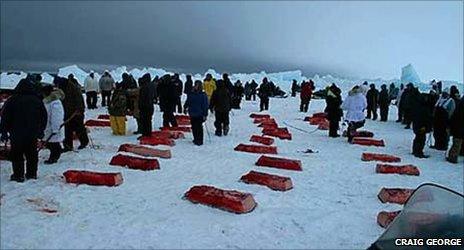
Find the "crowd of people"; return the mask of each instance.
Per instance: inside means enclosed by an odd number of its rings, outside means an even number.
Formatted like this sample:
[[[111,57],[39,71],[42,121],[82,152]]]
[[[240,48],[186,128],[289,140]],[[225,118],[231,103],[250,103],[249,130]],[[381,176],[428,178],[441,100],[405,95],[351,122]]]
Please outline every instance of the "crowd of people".
[[[380,109],[380,121],[385,123],[388,119],[389,108],[393,100],[398,110],[398,118],[396,122],[405,124],[405,129],[412,129],[415,135],[412,148],[412,154],[419,158],[428,158],[429,156],[424,154],[424,150],[427,140],[427,134],[432,133],[434,140],[434,145],[430,145],[430,148],[448,152],[445,158],[449,162],[458,163],[458,156],[464,154],[464,101],[455,85],[442,90],[441,83],[433,81],[431,90],[427,93],[422,93],[411,83],[397,87],[392,83],[388,90],[385,84],[381,85],[381,92],[377,90],[375,84],[364,83],[353,87],[342,102],[340,90],[334,83],[326,89],[326,111],[329,122],[329,137],[340,137],[337,132],[340,121],[344,120],[348,125],[347,132],[348,142],[351,142],[357,129],[363,127],[366,119],[377,120],[377,110]],[[451,148],[449,146],[450,136],[453,137]]]
[[[243,85],[239,79],[233,84],[227,73],[222,75],[222,79],[214,79],[210,73],[202,80],[193,80],[191,75],[187,75],[184,84],[178,74],[151,77],[148,73],[136,80],[131,74],[123,73],[118,83],[109,72],[105,71],[99,80],[92,70],[81,86],[72,73],[67,78],[56,76],[51,84],[43,83],[40,75],[30,75],[18,83],[12,95],[2,107],[0,124],[1,142],[9,141],[11,146],[9,157],[13,166],[11,180],[21,182],[27,179],[37,179],[38,151],[44,148],[50,149],[49,158],[43,163],[50,164],[57,163],[62,153],[74,150],[73,143],[76,136],[79,141],[78,151],[86,148],[89,143],[89,137],[84,122],[86,109],[97,109],[98,95],[101,95],[101,107],[107,107],[113,135],[119,136],[126,135],[126,115],[133,116],[138,124],[135,133],[150,137],[153,129],[152,122],[156,103],[163,114],[163,127],[178,126],[174,113],[189,113],[192,129],[194,145],[203,145],[203,124],[207,118],[209,111],[215,115],[215,135],[219,136],[228,135],[230,128],[229,112],[233,109],[239,109],[244,95],[246,100],[256,99],[256,94],[260,99],[261,110],[269,110],[269,97],[284,95],[278,86],[264,78],[259,87],[254,80]],[[185,103],[180,100],[183,93],[187,96]],[[82,92],[86,93],[85,101]],[[26,169],[23,168],[26,161]]]
[[[163,127],[178,127],[174,113],[189,114],[192,127],[193,143],[199,146],[203,144],[203,124],[206,120],[210,111],[215,117],[215,136],[227,136],[230,130],[230,122],[229,115],[232,109],[240,109],[243,97],[247,100],[256,100],[256,95],[260,100],[260,112],[269,110],[270,97],[286,97],[285,93],[265,76],[259,86],[254,80],[243,85],[239,79],[233,84],[227,73],[223,74],[221,79],[215,79],[210,73],[202,80],[194,79],[188,74],[184,83],[177,74],[152,77],[148,72],[136,80],[131,74],[123,73],[120,81],[115,81],[112,75],[106,70],[98,81],[93,70],[85,80],[82,88],[72,73],[66,78],[56,76],[51,84],[43,84],[40,77],[28,77],[20,81],[14,90],[14,94],[7,100],[2,109],[0,125],[1,141],[10,141],[11,149],[9,157],[13,164],[13,173],[11,180],[21,182],[27,179],[37,179],[38,149],[48,148],[50,152],[49,159],[43,163],[48,164],[56,163],[64,152],[73,151],[73,141],[76,136],[81,144],[76,149],[80,150],[88,146],[89,138],[84,122],[86,109],[96,109],[99,93],[101,97],[101,107],[107,107],[113,134],[117,136],[126,135],[126,116],[133,116],[138,124],[135,133],[150,137],[153,129],[152,124],[156,103],[162,113]],[[393,83],[388,87],[384,84],[377,90],[375,85],[365,82],[361,85],[353,86],[343,101],[341,89],[333,83],[324,90],[326,105],[325,111],[329,122],[329,137],[339,137],[340,122],[348,123],[347,134],[350,143],[357,129],[363,127],[366,119],[377,120],[377,110],[380,109],[380,121],[384,122],[388,120],[389,107],[394,99],[398,110],[398,122],[402,122],[408,130],[412,126],[414,132],[413,151],[414,157],[427,158],[423,151],[426,143],[426,135],[432,131],[435,143],[431,148],[438,150],[447,150],[450,136],[453,137],[452,145],[446,157],[449,162],[457,163],[458,156],[463,151],[463,101],[456,86],[442,90],[441,82],[433,82],[433,87],[430,93],[422,93],[411,83],[397,88]],[[312,80],[304,81],[299,86],[294,79],[291,88],[291,96],[295,97],[300,92],[300,112],[308,112],[315,85]],[[183,105],[181,97],[184,93],[187,97]],[[26,169],[24,169],[24,156],[26,160]],[[86,97],[84,102],[83,91]]]

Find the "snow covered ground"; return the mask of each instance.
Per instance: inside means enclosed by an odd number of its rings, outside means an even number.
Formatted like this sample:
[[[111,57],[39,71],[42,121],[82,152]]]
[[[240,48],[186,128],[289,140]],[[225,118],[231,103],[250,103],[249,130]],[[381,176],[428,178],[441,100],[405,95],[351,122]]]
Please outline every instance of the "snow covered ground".
[[[259,102],[245,102],[240,110],[234,110],[231,116],[231,133],[226,137],[213,136],[213,115],[208,118],[207,125],[211,138],[205,133],[205,144],[201,147],[193,146],[191,135],[176,141],[176,146],[172,147],[173,159],[160,159],[161,170],[145,172],[117,167],[108,164],[121,143],[137,143],[136,136],[131,134],[135,127],[135,120],[128,118],[128,136],[118,137],[112,136],[109,128],[91,128],[90,136],[98,149],[87,148],[81,151],[65,153],[56,165],[43,165],[43,161],[49,156],[47,150],[40,153],[39,179],[21,184],[10,182],[11,166],[9,162],[1,161],[0,173],[1,191],[4,195],[1,201],[1,248],[112,248],[116,249],[141,248],[259,248],[271,249],[295,248],[366,248],[384,231],[376,223],[376,216],[379,211],[401,209],[400,205],[382,204],[376,197],[382,187],[401,187],[414,188],[423,183],[432,181],[463,193],[463,172],[462,157],[458,166],[445,162],[443,152],[426,149],[431,159],[416,159],[410,153],[413,133],[394,122],[397,110],[392,106],[388,123],[367,120],[365,128],[375,132],[375,137],[385,139],[385,148],[367,147],[347,144],[346,138],[328,139],[326,130],[308,134],[289,127],[293,140],[276,140],[280,156],[302,160],[304,171],[298,172],[256,167],[254,163],[260,155],[233,151],[238,143],[247,143],[252,134],[260,134],[260,130],[247,115],[258,110]],[[259,206],[251,213],[239,215],[182,200],[183,194],[192,186],[198,184],[212,185],[226,189],[234,189],[252,193]],[[297,113],[299,98],[271,99],[270,113],[282,127],[284,122],[312,132],[316,127],[302,121],[303,117],[323,109],[325,103],[321,100],[312,100],[309,114]],[[420,177],[375,174],[375,163],[360,161],[361,153],[366,151],[391,153],[400,156],[403,162],[417,165],[421,171]],[[124,183],[118,187],[96,187],[84,185],[77,186],[64,183],[62,173],[69,169],[83,169],[123,173]],[[261,186],[244,184],[237,180],[252,169],[291,177],[295,187],[286,192],[273,191]],[[39,198],[59,211],[55,215],[37,211],[36,205],[26,200]],[[86,118],[93,118],[106,112],[105,108],[86,112]],[[154,121],[155,128],[161,125],[161,113],[157,111]],[[299,153],[309,148],[319,152],[311,154]]]

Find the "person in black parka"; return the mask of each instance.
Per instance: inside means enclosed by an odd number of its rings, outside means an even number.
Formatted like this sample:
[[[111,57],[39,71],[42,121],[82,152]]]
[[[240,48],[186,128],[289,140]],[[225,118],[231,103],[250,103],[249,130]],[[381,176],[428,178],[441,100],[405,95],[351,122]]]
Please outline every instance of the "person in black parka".
[[[231,95],[232,97],[234,90],[234,86],[231,81],[228,74],[226,73],[224,73],[222,77],[224,79],[222,79],[226,88],[229,92]]]
[[[463,151],[464,143],[464,95],[459,101],[456,106],[456,108],[450,120],[450,133],[453,138],[452,145],[449,151],[448,155],[446,159],[449,162],[454,163],[458,163],[458,155]]]
[[[242,98],[244,93],[244,89],[240,80],[237,80],[237,81],[234,86],[232,95],[232,108],[236,109],[240,109],[241,108],[240,106]]]
[[[412,118],[413,113],[411,96],[414,89],[414,85],[412,83],[408,83],[401,97],[400,103],[400,107],[403,111],[403,118],[402,123],[406,125],[404,129],[410,129]]]
[[[65,95],[63,102],[62,100],[64,111],[64,119],[66,122],[64,126],[65,130],[65,138],[63,142],[63,152],[73,151],[73,145],[74,133],[78,136],[80,143],[78,149],[80,150],[85,148],[88,144],[89,140],[86,129],[84,125],[84,117],[85,107],[81,89],[79,84],[72,74],[70,74],[67,81],[62,85],[62,90]]]
[[[184,94],[188,95],[188,94],[192,92],[193,84],[192,76],[190,75],[186,75],[186,81],[184,85]]]
[[[181,97],[183,92],[183,84],[181,80],[180,79],[179,74],[175,73],[177,74],[174,74],[172,83],[173,83],[175,87],[176,99],[175,104],[178,113],[182,113],[183,109],[181,101]]]
[[[12,161],[13,173],[10,178],[12,181],[23,182],[25,177],[28,179],[37,179],[38,154],[37,147],[38,139],[43,137],[47,122],[47,112],[45,107],[35,88],[31,82],[23,78],[18,84],[14,90],[14,94],[4,103],[0,124],[1,139],[5,142],[9,138],[11,143],[10,160]],[[26,159],[26,175],[24,168],[24,156]]]
[[[159,98],[159,103],[160,109],[163,113],[163,127],[168,127],[170,126],[177,127],[177,122],[174,116],[176,106],[178,97],[176,87],[172,80],[170,75],[166,74],[161,78],[160,82],[157,87],[157,91]]]
[[[269,99],[272,93],[271,92],[271,88],[270,83],[269,83],[267,78],[265,77],[259,87],[259,91],[258,95],[260,99],[260,111],[267,110],[269,109]]]
[[[377,118],[377,109],[379,93],[374,84],[372,84],[371,83],[370,88],[367,92],[366,96],[367,102],[367,119],[371,119],[376,120]],[[372,113],[372,117],[371,115]]]
[[[230,104],[231,97],[225,86],[224,82],[221,80],[216,81],[216,89],[213,93],[211,97],[209,108],[212,113],[214,110],[215,116],[215,120],[214,125],[216,129],[215,135],[222,136],[222,134],[227,135],[229,130],[229,113],[231,109]]]
[[[140,86],[138,104],[140,116],[140,126],[139,130],[143,136],[151,136],[152,128],[152,120],[154,112],[155,87],[151,81],[151,77],[149,73],[144,74],[139,80]]]
[[[388,116],[390,101],[390,95],[386,85],[384,84],[382,85],[381,86],[381,90],[379,94],[378,100],[378,104],[380,109],[380,121],[386,122],[388,120]]]
[[[291,96],[294,97],[296,96],[296,93],[299,87],[296,80],[294,79],[293,78],[291,89]]]
[[[327,112],[327,117],[329,121],[329,137],[331,137],[335,138],[340,136],[337,132],[339,128],[339,123],[343,114],[343,112],[341,108],[342,101],[341,94],[341,90],[334,84],[332,84],[329,88],[327,92],[326,101],[326,107],[324,111],[326,114]]]
[[[427,99],[426,94],[422,94],[415,88],[410,89],[409,104],[411,108],[415,112],[412,112],[410,117],[412,121],[412,125],[415,136],[413,143],[412,152],[415,157],[422,158],[428,158],[429,156],[424,154],[423,150],[425,146],[426,140],[426,134],[431,132],[431,127],[432,115],[430,111],[429,104]]]
[[[252,80],[251,84],[250,82],[251,92],[251,96],[253,101],[256,101],[256,96],[258,85],[255,81],[256,80]]]

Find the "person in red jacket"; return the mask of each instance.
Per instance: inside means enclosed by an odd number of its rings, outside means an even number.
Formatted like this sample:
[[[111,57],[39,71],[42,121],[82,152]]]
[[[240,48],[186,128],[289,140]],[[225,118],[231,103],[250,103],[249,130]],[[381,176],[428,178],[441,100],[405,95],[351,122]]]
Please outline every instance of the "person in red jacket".
[[[300,112],[307,112],[308,110],[310,101],[312,96],[312,92],[314,88],[314,84],[311,79],[309,82],[303,82],[301,86],[301,90],[300,97],[301,100],[300,105]]]

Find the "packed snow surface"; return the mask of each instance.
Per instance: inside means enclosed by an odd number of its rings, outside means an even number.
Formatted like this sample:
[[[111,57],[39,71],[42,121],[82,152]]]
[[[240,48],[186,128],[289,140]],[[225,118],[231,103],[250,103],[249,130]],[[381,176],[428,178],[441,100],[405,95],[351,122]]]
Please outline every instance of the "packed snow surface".
[[[199,147],[193,145],[191,133],[187,133],[185,139],[176,140],[176,145],[172,149],[173,159],[160,159],[161,170],[147,172],[122,168],[107,164],[122,143],[137,143],[136,135],[131,135],[135,128],[135,120],[129,116],[127,136],[112,136],[110,128],[90,128],[90,136],[97,147],[63,154],[57,165],[44,165],[43,161],[48,157],[48,150],[40,151],[39,179],[23,183],[10,182],[11,163],[0,161],[1,198],[1,248],[58,249],[83,248],[106,248],[117,249],[140,248],[172,248],[176,249],[195,248],[258,248],[271,249],[322,248],[365,249],[385,231],[376,224],[377,212],[401,209],[400,205],[381,203],[376,196],[382,187],[417,188],[421,183],[434,182],[463,193],[463,178],[462,157],[457,165],[446,163],[443,152],[427,149],[430,159],[417,159],[410,154],[413,132],[394,122],[397,108],[391,107],[389,122],[367,121],[365,128],[374,132],[376,138],[385,139],[386,147],[380,148],[347,144],[345,138],[330,139],[325,131],[321,131],[303,121],[304,116],[323,110],[324,100],[312,100],[308,114],[298,112],[299,98],[271,99],[269,112],[282,127],[286,123],[312,133],[305,133],[289,126],[293,141],[275,139],[279,156],[302,160],[303,172],[297,172],[253,166],[260,155],[234,151],[234,147],[240,143],[248,143],[250,136],[261,132],[248,116],[259,109],[258,101],[243,102],[241,110],[231,112],[231,131],[227,137],[215,137],[213,127],[214,115],[210,115],[206,123],[205,144]],[[185,192],[194,185],[213,185],[219,188],[237,190],[252,193],[258,205],[252,213],[237,215],[182,199]],[[100,187],[65,184],[61,174],[69,169],[82,169],[106,172],[122,172],[125,183],[117,187]],[[361,162],[361,152],[374,152],[394,154],[401,157],[404,164],[414,164],[420,168],[421,176],[380,175],[375,173],[375,162]],[[252,170],[292,177],[294,188],[286,192],[277,192],[261,186],[239,182],[240,177]],[[86,119],[95,118],[107,110],[101,108],[86,112]],[[59,212],[50,214],[36,210],[46,205]],[[160,127],[161,113],[156,110],[153,127]],[[307,148],[318,152],[310,154],[300,153]]]

